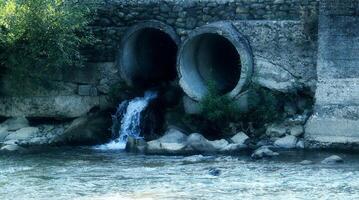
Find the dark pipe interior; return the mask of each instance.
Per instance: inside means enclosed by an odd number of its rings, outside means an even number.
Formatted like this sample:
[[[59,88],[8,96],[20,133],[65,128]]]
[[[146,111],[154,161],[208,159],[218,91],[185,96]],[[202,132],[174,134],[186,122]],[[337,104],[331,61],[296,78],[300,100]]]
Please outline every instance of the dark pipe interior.
[[[197,43],[197,51],[196,64],[198,67],[199,72],[201,76],[206,82],[210,81],[214,81],[214,82],[218,88],[220,93],[223,94],[227,93],[234,89],[237,84],[241,74],[240,69],[240,56],[237,51],[233,44],[229,40],[219,35],[210,33],[199,36]]]
[[[131,59],[136,59],[130,63],[132,63],[137,66],[128,66],[134,68],[134,73],[131,78],[134,85],[139,87],[146,88],[152,87],[160,84],[161,83],[170,81],[175,79],[177,75],[176,72],[176,64],[177,46],[170,36],[164,32],[160,30],[152,28],[147,28],[141,30],[133,36],[134,38],[132,46],[134,55]]]

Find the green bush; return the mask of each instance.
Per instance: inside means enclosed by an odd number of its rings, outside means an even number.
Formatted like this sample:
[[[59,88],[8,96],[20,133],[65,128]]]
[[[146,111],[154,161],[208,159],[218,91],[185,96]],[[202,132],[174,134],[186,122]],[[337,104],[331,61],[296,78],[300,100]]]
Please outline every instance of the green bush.
[[[0,0],[0,66],[10,73],[12,78],[22,82],[31,74],[31,76],[40,76],[45,73],[50,74],[55,70],[70,66],[82,66],[84,59],[80,54],[80,49],[83,45],[90,44],[93,39],[92,35],[85,29],[89,22],[90,9],[80,4],[64,0]]]
[[[235,101],[232,100],[229,96],[220,94],[218,91],[216,84],[212,80],[208,84],[208,92],[200,102],[201,112],[201,116],[208,120],[209,126],[212,126],[214,130],[216,129],[220,132],[224,133],[229,131],[229,127],[230,123],[236,122],[240,119],[241,113],[238,106]]]

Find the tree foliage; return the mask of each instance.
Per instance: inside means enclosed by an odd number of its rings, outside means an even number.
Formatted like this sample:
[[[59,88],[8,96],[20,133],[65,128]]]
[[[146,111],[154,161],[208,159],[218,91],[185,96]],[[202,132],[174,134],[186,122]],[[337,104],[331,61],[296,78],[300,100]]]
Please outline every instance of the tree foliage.
[[[93,40],[91,35],[85,29],[89,22],[90,9],[78,4],[63,0],[0,0],[0,66],[10,71],[14,78],[21,80],[31,74],[36,76],[44,73],[48,73],[55,69],[61,68],[66,66],[81,65],[84,59],[79,52],[82,45],[88,44]]]

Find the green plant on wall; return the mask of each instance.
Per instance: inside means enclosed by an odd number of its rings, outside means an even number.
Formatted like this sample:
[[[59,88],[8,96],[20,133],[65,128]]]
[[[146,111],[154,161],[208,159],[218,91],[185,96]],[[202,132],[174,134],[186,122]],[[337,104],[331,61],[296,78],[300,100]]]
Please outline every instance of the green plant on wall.
[[[90,9],[82,5],[63,0],[0,0],[0,66],[11,74],[11,78],[23,84],[29,75],[40,78],[42,74],[50,74],[56,70],[69,66],[81,66],[84,60],[80,53],[80,49],[83,45],[90,44],[93,39],[92,34],[85,30],[89,22]]]
[[[237,122],[240,118],[241,113],[235,101],[228,96],[220,94],[217,86],[214,81],[208,81],[208,92],[203,98],[200,103],[201,112],[201,116],[208,120],[210,124],[220,131],[223,132],[229,131],[229,124],[232,122]]]

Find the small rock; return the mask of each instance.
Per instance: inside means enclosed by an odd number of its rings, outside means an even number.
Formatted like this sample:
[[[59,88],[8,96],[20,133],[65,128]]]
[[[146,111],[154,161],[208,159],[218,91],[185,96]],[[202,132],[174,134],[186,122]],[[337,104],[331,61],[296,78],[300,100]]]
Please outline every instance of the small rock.
[[[224,148],[220,150],[223,152],[237,152],[247,148],[248,146],[244,144],[229,144]]]
[[[189,156],[184,158],[183,161],[184,163],[188,164],[192,163],[203,162],[207,161],[214,160],[214,157],[210,156],[196,155],[192,155],[194,156]]]
[[[209,168],[209,174],[213,176],[219,176],[221,174],[221,170],[215,168],[211,168],[210,170]]]
[[[296,148],[299,149],[304,149],[305,147],[304,141],[303,140],[299,140],[296,145]]]
[[[0,142],[2,142],[9,134],[9,132],[7,130],[7,126],[2,126],[4,127],[0,127]]]
[[[301,136],[304,132],[304,130],[303,126],[297,125],[298,126],[291,127],[290,130],[290,135],[292,135],[296,137]]]
[[[34,137],[39,133],[39,128],[35,127],[28,127],[17,130],[17,131],[10,134],[4,139],[8,140],[29,140]]]
[[[216,150],[215,148],[205,137],[198,133],[193,133],[188,137],[187,141],[187,145],[191,148],[196,151],[203,152],[212,152]]]
[[[244,144],[249,137],[243,132],[240,132],[238,133],[231,138],[232,142],[236,144]]]
[[[321,161],[322,164],[331,164],[340,163],[344,162],[342,158],[336,155],[331,155],[333,156],[328,157]]]
[[[308,165],[313,164],[313,161],[308,160],[304,160],[299,163],[302,165]]]
[[[287,136],[286,136],[282,138],[277,139],[274,143],[275,148],[276,147],[290,149],[295,148],[297,143],[297,138],[295,136],[289,135]]]
[[[15,145],[19,143],[19,140],[8,140],[3,143],[5,145]]]
[[[3,146],[0,150],[4,151],[8,151],[10,152],[22,150],[23,149],[19,146],[15,144],[10,144]]]
[[[16,118],[11,118],[2,123],[1,126],[6,126],[8,131],[16,131],[22,128],[29,127],[29,123],[27,119],[24,117],[14,117]]]
[[[277,156],[280,154],[276,152],[275,152],[271,150],[270,150],[268,146],[263,146],[254,151],[254,153],[250,156],[255,159],[260,159],[266,157],[270,157]]]
[[[266,135],[270,136],[271,137],[281,137],[285,135],[287,131],[287,128],[285,126],[276,124],[273,124],[269,126],[266,131]]]

